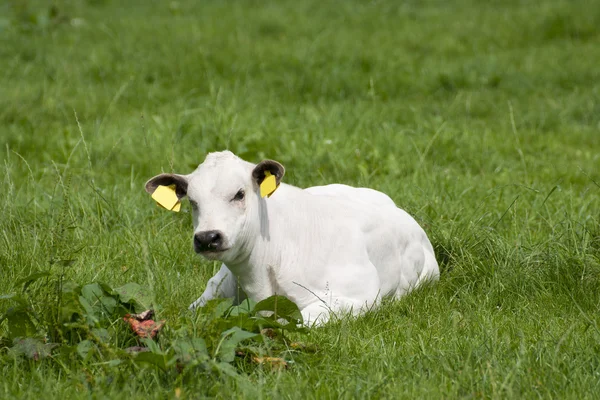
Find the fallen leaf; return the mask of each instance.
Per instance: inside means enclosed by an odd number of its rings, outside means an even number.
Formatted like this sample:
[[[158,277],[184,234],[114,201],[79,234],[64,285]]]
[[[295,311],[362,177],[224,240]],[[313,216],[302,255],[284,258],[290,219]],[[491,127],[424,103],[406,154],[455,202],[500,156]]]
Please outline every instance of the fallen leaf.
[[[258,356],[253,356],[252,361],[258,364],[265,365],[275,370],[282,370],[288,368],[288,363],[284,359],[277,357],[272,357],[266,356],[262,357]]]
[[[293,342],[289,345],[291,349],[309,352],[316,352],[317,350],[316,346],[313,344],[306,344],[299,342]]]
[[[123,318],[124,321],[128,323],[136,335],[142,338],[154,338],[162,328],[166,321],[164,320],[159,321],[155,321],[151,319],[154,315],[154,311],[150,309],[138,314],[126,314]]]
[[[276,330],[271,328],[265,328],[260,331],[261,335],[265,336],[271,339],[275,339],[279,336]]]

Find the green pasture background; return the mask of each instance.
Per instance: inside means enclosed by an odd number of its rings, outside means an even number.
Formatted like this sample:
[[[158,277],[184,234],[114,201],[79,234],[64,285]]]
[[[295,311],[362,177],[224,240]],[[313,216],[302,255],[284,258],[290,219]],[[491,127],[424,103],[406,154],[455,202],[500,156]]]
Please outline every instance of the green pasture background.
[[[600,390],[600,4],[595,0],[301,1],[197,1],[25,0],[0,2],[0,182],[0,295],[22,290],[14,283],[37,270],[60,274],[80,284],[99,281],[117,286],[132,280],[149,287],[166,322],[178,319],[219,265],[198,259],[192,252],[190,209],[186,203],[178,214],[160,210],[143,190],[144,181],[161,172],[190,173],[210,151],[229,149],[250,162],[272,157],[286,165],[286,182],[303,187],[336,182],[370,187],[386,192],[424,226],[435,246],[442,272],[439,282],[356,320],[343,319],[310,333],[307,340],[317,344],[318,353],[302,356],[287,372],[243,371],[239,379],[202,377],[184,382],[150,369],[127,371],[80,365],[58,369],[42,364],[0,364],[0,398],[173,398],[178,387],[182,397],[320,398],[598,398]],[[73,260],[67,268],[52,262],[61,259]],[[9,306],[0,301],[0,315]],[[49,305],[37,303],[40,313]],[[0,337],[8,327],[0,323]]]

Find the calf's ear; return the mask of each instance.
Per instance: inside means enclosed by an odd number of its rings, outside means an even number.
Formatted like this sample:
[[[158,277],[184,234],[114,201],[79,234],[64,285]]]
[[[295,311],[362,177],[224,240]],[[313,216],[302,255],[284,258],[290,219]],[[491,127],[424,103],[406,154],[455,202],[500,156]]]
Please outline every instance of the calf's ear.
[[[186,196],[188,187],[188,182],[187,177],[183,175],[173,174],[161,174],[152,178],[146,182],[145,187],[145,191],[151,194],[155,191],[158,186],[166,186],[175,185],[176,196],[180,199]]]
[[[269,172],[271,175],[275,176],[276,184],[279,185],[285,173],[285,168],[279,162],[272,160],[263,160],[255,167],[252,173],[252,177],[254,181],[258,186],[262,183],[266,176],[265,172]]]

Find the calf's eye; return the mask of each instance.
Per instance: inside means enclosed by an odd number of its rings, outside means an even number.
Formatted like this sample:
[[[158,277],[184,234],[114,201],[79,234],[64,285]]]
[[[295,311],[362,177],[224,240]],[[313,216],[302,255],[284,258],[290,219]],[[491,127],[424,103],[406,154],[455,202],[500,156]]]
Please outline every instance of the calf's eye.
[[[236,194],[232,200],[235,201],[240,201],[244,199],[245,195],[245,193],[243,189],[240,189]]]

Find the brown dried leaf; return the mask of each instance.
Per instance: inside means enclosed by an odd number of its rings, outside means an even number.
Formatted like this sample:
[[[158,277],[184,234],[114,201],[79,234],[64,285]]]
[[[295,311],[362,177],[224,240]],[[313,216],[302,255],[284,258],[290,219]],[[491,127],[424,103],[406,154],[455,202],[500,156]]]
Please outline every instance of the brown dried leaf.
[[[257,356],[253,356],[252,361],[258,364],[264,365],[269,367],[274,370],[282,370],[288,368],[288,363],[283,359],[278,357],[274,357],[264,356],[265,357]]]
[[[275,339],[279,336],[278,332],[274,329],[270,328],[265,328],[260,331],[261,335],[265,336],[271,339]]]
[[[155,321],[151,319],[154,315],[154,311],[150,309],[138,314],[126,314],[123,318],[124,321],[128,323],[136,335],[142,338],[155,338],[158,333],[162,328],[166,321],[164,320],[159,321]]]

